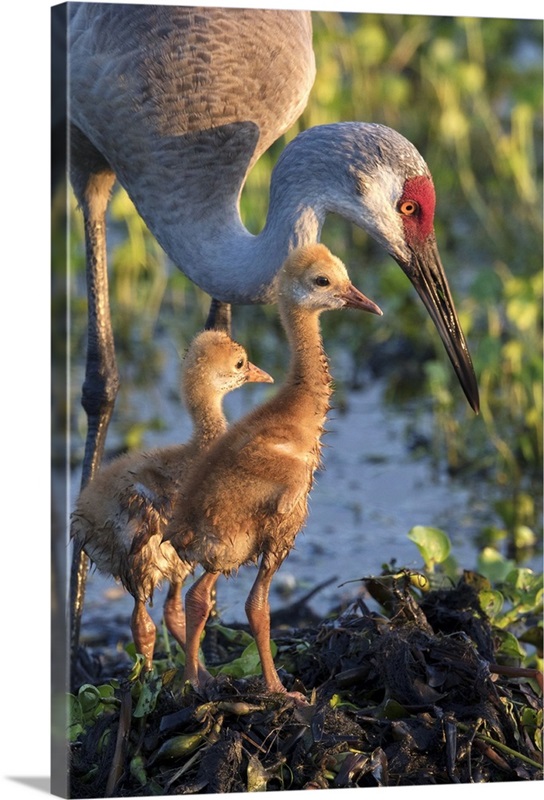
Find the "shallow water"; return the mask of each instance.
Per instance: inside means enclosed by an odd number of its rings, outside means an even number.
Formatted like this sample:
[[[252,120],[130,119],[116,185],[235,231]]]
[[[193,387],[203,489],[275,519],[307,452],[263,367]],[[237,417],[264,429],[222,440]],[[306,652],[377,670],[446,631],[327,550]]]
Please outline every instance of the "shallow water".
[[[331,578],[332,582],[311,599],[309,607],[319,615],[325,615],[342,601],[357,594],[360,577],[380,573],[383,563],[395,559],[398,567],[422,567],[418,549],[406,537],[413,525],[428,525],[442,528],[452,540],[452,553],[463,568],[475,568],[477,552],[473,538],[483,524],[490,524],[490,497],[485,502],[426,458],[415,458],[407,448],[405,430],[408,420],[406,414],[392,412],[383,401],[383,386],[376,381],[362,391],[350,391],[346,397],[347,412],[331,412],[323,455],[324,469],[318,473],[310,501],[310,513],[306,527],[297,538],[295,547],[275,577],[270,598],[272,609],[278,609],[304,595],[309,589]],[[110,634],[130,637],[129,628],[132,599],[112,580],[92,570],[89,576],[82,625],[82,641],[94,638],[105,626],[112,629]],[[167,385],[132,393],[132,401],[141,408],[142,418],[149,418],[150,409],[165,422],[163,432],[149,432],[144,442],[147,448],[186,440],[190,434],[190,423],[175,398],[177,382],[177,356],[171,347],[164,374]],[[221,577],[217,586],[218,608],[224,623],[245,621],[244,602],[257,570],[250,565],[229,579]],[[230,420],[235,419],[264,398],[275,387],[247,386],[227,397],[225,405]],[[164,589],[156,593],[151,613],[157,624],[161,618]],[[78,470],[73,473],[72,492],[75,499],[79,484]],[[110,443],[116,444],[115,417],[110,434]]]

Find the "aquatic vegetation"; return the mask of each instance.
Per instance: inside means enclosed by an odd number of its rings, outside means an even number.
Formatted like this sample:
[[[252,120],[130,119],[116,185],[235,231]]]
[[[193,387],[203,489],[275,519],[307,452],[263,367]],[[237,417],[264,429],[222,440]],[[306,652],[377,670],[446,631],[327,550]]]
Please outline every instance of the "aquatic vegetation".
[[[206,665],[216,677],[215,685],[199,694],[181,684],[182,651],[176,647],[154,662],[154,670],[142,677],[140,658],[133,653],[134,667],[130,675],[94,685],[86,684],[69,698],[72,717],[71,742],[74,797],[103,796],[103,791],[135,795],[271,790],[542,779],[542,577],[502,561],[503,571],[497,571],[488,557],[480,562],[481,573],[452,573],[450,542],[442,531],[421,526],[409,532],[423,559],[422,569],[414,571],[385,568],[380,576],[363,579],[359,595],[348,605],[307,629],[279,628],[274,631],[276,659],[289,686],[306,691],[309,706],[297,709],[280,695],[263,695],[254,643],[245,629],[215,625],[226,660]]]

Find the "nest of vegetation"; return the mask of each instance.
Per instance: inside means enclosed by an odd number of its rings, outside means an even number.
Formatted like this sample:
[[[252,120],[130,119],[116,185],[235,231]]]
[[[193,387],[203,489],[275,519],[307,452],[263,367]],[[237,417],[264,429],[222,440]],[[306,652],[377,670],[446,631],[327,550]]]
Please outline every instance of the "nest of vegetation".
[[[274,631],[280,675],[286,688],[305,692],[309,706],[298,708],[281,696],[264,694],[259,677],[241,678],[220,674],[206,693],[198,694],[180,684],[180,670],[167,670],[150,678],[156,689],[148,708],[135,715],[135,683],[125,676],[116,683],[114,703],[70,745],[71,797],[148,796],[208,793],[542,780],[542,754],[533,723],[542,706],[542,692],[532,672],[496,662],[493,630],[479,606],[477,593],[468,580],[461,580],[456,587],[427,592],[421,600],[410,591],[409,578],[366,580],[365,591],[380,602],[380,612],[371,611],[361,596],[340,613],[303,629],[279,628]],[[236,636],[225,638],[220,625],[215,635],[215,656],[224,663],[237,658],[243,649]]]

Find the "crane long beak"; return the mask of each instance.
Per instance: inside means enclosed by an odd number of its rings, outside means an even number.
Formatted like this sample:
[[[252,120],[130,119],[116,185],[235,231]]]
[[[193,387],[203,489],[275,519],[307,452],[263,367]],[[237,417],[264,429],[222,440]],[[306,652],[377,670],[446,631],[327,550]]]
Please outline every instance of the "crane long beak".
[[[424,246],[412,250],[412,259],[409,263],[398,262],[407,275],[421,298],[439,333],[470,406],[477,413],[479,409],[479,392],[472,362],[466,341],[457,316],[454,304],[434,236],[428,239]]]

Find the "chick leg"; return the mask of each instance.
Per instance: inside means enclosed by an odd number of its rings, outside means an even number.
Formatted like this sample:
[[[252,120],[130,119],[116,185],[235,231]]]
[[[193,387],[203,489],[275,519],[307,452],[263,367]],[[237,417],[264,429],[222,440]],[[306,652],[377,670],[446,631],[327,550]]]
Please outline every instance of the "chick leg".
[[[288,693],[280,680],[275,667],[270,646],[270,617],[269,594],[272,579],[284,558],[265,553],[261,562],[256,579],[246,601],[245,609],[249,624],[257,646],[262,668],[263,676],[267,689],[271,692],[288,694],[298,703],[306,703],[304,696],[298,692]]]
[[[166,600],[163,608],[165,626],[184,651],[186,646],[186,624],[182,596],[181,597],[182,582],[170,583]]]
[[[168,593],[164,605],[164,619],[167,629],[180,646],[186,653],[186,618],[184,606],[182,598],[182,581],[170,585]],[[199,661],[198,666],[199,682],[205,682],[211,676],[200,661]]]
[[[199,669],[199,653],[200,639],[213,605],[212,591],[220,573],[211,573],[205,572],[193,585],[186,594],[186,646],[185,650],[186,660],[184,674],[184,681],[189,681],[196,689],[200,685],[203,677]]]
[[[135,598],[135,603],[131,619],[131,629],[136,651],[144,656],[144,670],[152,670],[152,665],[156,635],[156,627],[146,608],[145,602]]]

